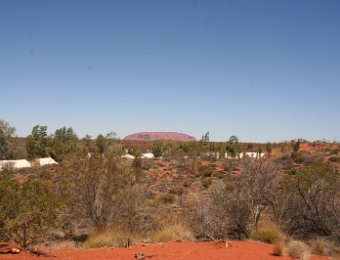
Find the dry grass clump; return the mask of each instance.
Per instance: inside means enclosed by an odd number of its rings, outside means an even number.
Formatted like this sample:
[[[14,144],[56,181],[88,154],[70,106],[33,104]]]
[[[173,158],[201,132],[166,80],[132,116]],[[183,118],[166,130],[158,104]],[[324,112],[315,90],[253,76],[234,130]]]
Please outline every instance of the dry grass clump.
[[[315,239],[311,244],[311,250],[312,254],[323,256],[330,256],[334,257],[331,259],[340,259],[340,247],[333,243],[322,239]]]
[[[276,256],[281,256],[283,255],[284,247],[284,241],[276,241],[273,245],[273,255]]]
[[[201,183],[204,188],[209,188],[212,183],[212,180],[211,179],[203,178],[205,179],[201,179]]]
[[[293,258],[304,260],[309,260],[311,256],[310,249],[310,247],[302,241],[293,240],[288,243],[288,255],[292,257]]]
[[[176,185],[172,187],[171,187],[169,192],[172,194],[177,195],[182,195],[184,191],[183,187],[179,184]]]
[[[266,243],[270,243],[272,244],[278,242],[283,242],[285,238],[283,232],[282,234],[281,230],[276,227],[272,226],[264,226],[262,227],[258,227],[257,230],[255,229],[251,231],[250,238],[253,240],[261,241]]]
[[[316,255],[325,256],[329,255],[330,251],[329,245],[325,241],[318,239],[316,240],[314,240],[311,245],[311,252]]]
[[[194,240],[194,236],[190,230],[182,224],[174,224],[170,226],[168,226],[160,230],[153,235],[153,241],[156,242],[180,241],[190,241]]]
[[[160,201],[164,204],[170,204],[174,203],[176,198],[175,195],[174,195],[170,193],[165,193],[160,196]]]
[[[106,229],[106,230],[96,233],[90,236],[84,245],[87,248],[113,247],[119,248],[120,247],[125,247],[129,244],[140,242],[142,240],[135,235],[129,232],[122,229]]]

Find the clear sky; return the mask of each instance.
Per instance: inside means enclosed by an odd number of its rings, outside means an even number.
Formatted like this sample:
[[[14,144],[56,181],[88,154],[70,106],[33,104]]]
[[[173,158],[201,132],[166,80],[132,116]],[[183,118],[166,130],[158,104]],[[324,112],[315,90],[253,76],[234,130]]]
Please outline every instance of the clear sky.
[[[0,117],[16,127],[18,136],[27,136],[35,124],[47,125],[50,133],[63,126],[73,127],[78,136],[104,134],[114,131],[121,137],[138,131],[177,131],[193,135],[199,138],[208,130],[212,140],[221,141],[226,140],[232,135],[238,136],[241,141],[280,141],[298,138],[340,140],[340,0],[334,0],[166,0],[97,0],[20,0],[0,0]]]

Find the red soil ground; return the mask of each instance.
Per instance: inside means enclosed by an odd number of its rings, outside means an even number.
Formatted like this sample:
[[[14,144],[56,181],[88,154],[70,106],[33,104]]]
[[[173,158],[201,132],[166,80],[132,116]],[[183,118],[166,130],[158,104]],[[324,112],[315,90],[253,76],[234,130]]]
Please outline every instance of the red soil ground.
[[[146,246],[134,246],[128,249],[119,248],[115,249],[108,248],[84,250],[58,250],[48,252],[53,256],[53,259],[78,260],[115,259],[119,260],[124,259],[135,259],[134,254],[141,252],[150,257],[145,259],[189,259],[193,260],[218,259],[254,260],[259,259],[263,260],[280,259],[285,260],[292,259],[288,256],[278,257],[272,255],[272,245],[268,244],[247,241],[243,242],[237,241],[230,241],[230,247],[226,248],[224,243],[220,242],[171,242],[163,244],[150,245]],[[25,252],[18,255],[0,255],[0,259],[27,260],[31,260],[44,259],[44,257],[38,257],[26,254]],[[326,257],[314,256],[310,259],[315,260],[329,259]]]

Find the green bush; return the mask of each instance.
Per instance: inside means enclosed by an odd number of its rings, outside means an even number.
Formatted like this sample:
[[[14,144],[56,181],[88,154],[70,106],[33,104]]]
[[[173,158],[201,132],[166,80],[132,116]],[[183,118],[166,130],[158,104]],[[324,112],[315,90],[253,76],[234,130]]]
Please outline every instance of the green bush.
[[[164,151],[164,147],[163,142],[159,141],[155,141],[157,142],[154,142],[152,149],[152,152],[156,158],[160,157],[162,156]]]
[[[33,243],[38,242],[47,237],[49,228],[54,225],[57,218],[58,211],[61,205],[58,201],[57,197],[42,182],[30,179],[22,185],[18,185],[15,180],[11,179],[11,175],[0,173],[0,227],[6,232],[7,236],[24,248]]]

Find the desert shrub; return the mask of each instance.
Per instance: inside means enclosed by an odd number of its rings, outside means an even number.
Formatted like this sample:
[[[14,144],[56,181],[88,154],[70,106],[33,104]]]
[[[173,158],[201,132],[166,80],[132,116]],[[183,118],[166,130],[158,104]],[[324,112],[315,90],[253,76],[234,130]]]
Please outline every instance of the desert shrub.
[[[171,187],[169,192],[172,194],[177,195],[182,195],[184,191],[182,186],[178,184],[176,185],[172,187]]]
[[[196,175],[198,174],[198,163],[197,156],[193,156],[191,163],[191,172]]]
[[[8,219],[15,218],[16,214],[17,202],[17,194],[19,189],[19,185],[14,181],[12,179],[11,171],[5,170],[1,172],[0,173],[0,236],[2,241],[6,238],[7,234],[5,227],[6,226],[6,222]]]
[[[190,171],[191,168],[190,163],[189,161],[181,157],[179,159],[178,157],[175,168],[177,173],[182,174]]]
[[[191,186],[192,182],[189,180],[184,180],[183,183],[183,187],[187,188]]]
[[[218,171],[220,172],[217,172],[213,175],[219,179],[223,179],[224,175],[225,176],[224,172]]]
[[[239,239],[248,237],[248,226],[250,219],[250,212],[244,203],[240,203],[237,193],[221,181],[217,181],[210,186],[207,193],[207,197],[201,196],[196,205],[196,210],[192,220],[194,229],[197,236],[203,239],[225,239],[230,237]]]
[[[196,205],[194,214],[192,216],[192,221],[193,228],[197,237],[204,239],[226,239],[228,235],[228,227],[229,221],[228,212],[228,208],[222,200],[225,196],[225,187],[224,183],[220,182],[216,182],[215,184],[211,185],[208,191],[208,197],[203,197],[203,195],[199,198]]]
[[[281,242],[285,240],[283,233],[277,228],[273,226],[266,226],[264,227],[258,227],[257,229],[253,229],[250,234],[250,237],[251,239],[261,241],[266,243],[270,243],[272,244],[277,242]]]
[[[311,246],[311,252],[316,255],[327,256],[331,256],[336,259],[338,259],[336,257],[337,255],[340,256],[340,247],[333,242],[328,241],[321,239],[316,239],[312,241]]]
[[[128,166],[126,161],[116,158],[106,159],[101,156],[92,155],[91,158],[82,159],[74,163],[74,169],[67,174],[70,179],[68,191],[71,199],[70,206],[73,216],[79,220],[86,222],[99,230],[104,229],[112,223],[123,225],[130,229],[134,228],[135,224],[134,222],[139,214],[139,209],[145,194],[143,186],[138,181],[130,166]]]
[[[48,234],[49,228],[55,224],[61,204],[58,199],[48,188],[44,183],[31,179],[22,185],[18,185],[8,174],[4,175],[0,173],[0,225],[1,231],[9,238],[25,248],[31,244],[42,240],[46,238]]]
[[[216,239],[234,238],[239,239],[249,238],[250,232],[249,228],[256,227],[266,207],[272,207],[277,204],[276,197],[280,177],[277,173],[276,165],[267,161],[258,162],[253,160],[245,159],[242,162],[242,170],[240,175],[236,176],[226,176],[225,181],[219,180],[213,182],[206,195],[202,194],[196,209],[196,218],[198,236],[208,237]]]
[[[289,200],[289,204],[284,216],[285,222],[284,227],[289,234],[299,238],[311,238],[317,236],[326,237],[335,241],[340,241],[340,221],[339,217],[340,211],[340,181],[339,174],[326,165],[318,163],[313,165],[304,167],[298,171],[296,175],[292,177],[289,189],[287,193]]]
[[[302,164],[305,160],[305,156],[303,154],[299,153],[298,153],[294,155],[294,161],[297,163]]]
[[[331,162],[335,162],[334,163],[340,162],[340,157],[336,156],[331,156],[331,158],[330,156],[328,160]]]
[[[316,255],[320,255],[322,256],[324,255],[328,255],[327,250],[328,252],[328,245],[325,241],[318,239],[319,240],[314,240],[311,244],[311,252]]]
[[[154,160],[148,159],[143,159],[142,169],[146,171],[150,170],[150,169],[154,168],[155,164],[154,166]]]
[[[282,241],[278,241],[274,243],[273,246],[273,255],[277,256],[281,256],[283,255],[284,247],[284,242]]]
[[[200,176],[203,177],[210,177],[213,173],[214,167],[211,165],[207,165],[209,166],[201,166],[199,167],[199,171],[198,171]]]
[[[226,171],[231,172],[235,167],[234,162],[231,160],[226,160],[222,162],[222,166]]]
[[[210,179],[204,178],[206,179],[201,179],[201,183],[204,188],[209,188],[210,184],[211,186],[212,180]]]
[[[160,201],[165,204],[171,204],[175,202],[175,196],[173,194],[169,193],[164,193],[166,194],[162,194],[160,198]]]
[[[288,154],[284,154],[281,156],[281,160],[286,160],[290,159],[290,156]]]
[[[137,243],[141,241],[141,239],[134,234],[126,230],[117,228],[109,228],[102,231],[94,234],[90,236],[84,245],[87,248],[113,247],[118,248],[122,247],[126,247],[128,244],[131,245],[135,243]]]
[[[143,159],[139,156],[137,156],[133,159],[132,166],[136,173],[137,172],[138,172],[142,170],[143,168]]]
[[[310,247],[302,241],[293,240],[288,243],[288,255],[292,257],[293,258],[304,260],[309,260],[311,255],[310,252]]]
[[[279,189],[281,179],[278,173],[279,169],[278,166],[268,161],[256,161],[247,159],[243,159],[242,166],[240,177],[237,181],[237,190],[238,200],[249,210],[250,214],[251,225],[256,228],[260,220],[263,213],[267,206],[273,208],[273,205],[277,204],[277,198],[276,194]]]
[[[165,227],[154,234],[153,237],[154,242],[158,242],[177,241],[190,241],[194,240],[194,237],[192,231],[182,224],[178,223],[180,224],[175,224]]]
[[[164,151],[164,145],[162,141],[157,141],[155,142],[154,143],[152,148],[152,152],[156,158],[161,157]]]

